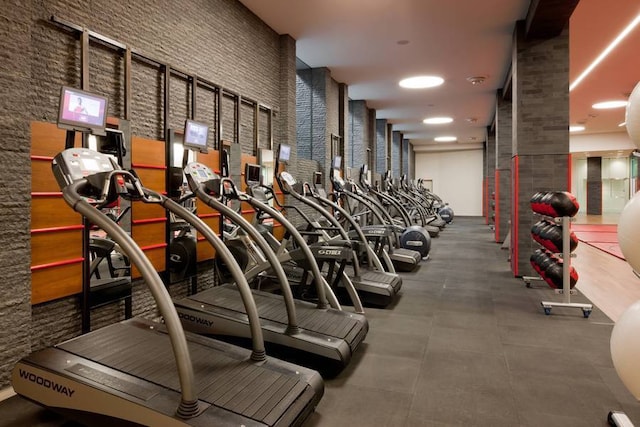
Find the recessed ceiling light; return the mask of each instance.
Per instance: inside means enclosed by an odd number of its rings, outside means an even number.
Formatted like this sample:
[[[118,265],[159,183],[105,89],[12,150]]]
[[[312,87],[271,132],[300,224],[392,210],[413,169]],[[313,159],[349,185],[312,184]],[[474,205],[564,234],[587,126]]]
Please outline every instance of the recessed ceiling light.
[[[399,83],[400,86],[404,88],[415,89],[429,88],[439,86],[444,83],[444,79],[440,77],[436,76],[416,76],[401,80]]]
[[[453,118],[449,117],[431,117],[423,120],[423,123],[428,124],[444,124],[453,122]]]
[[[466,80],[473,85],[479,85],[483,84],[486,80],[486,76],[469,76],[471,77],[467,77]]]
[[[399,45],[407,45],[411,42],[408,40],[402,39],[404,40],[398,40],[397,43]]]
[[[586,129],[585,126],[579,125],[573,125],[569,127],[569,131],[572,132],[580,132],[585,130]]]
[[[440,136],[433,139],[437,142],[453,142],[457,141],[457,137],[453,136]]]
[[[626,107],[628,103],[627,101],[623,100],[612,100],[614,101],[610,101],[600,102],[592,105],[592,108],[597,109],[610,109]]]

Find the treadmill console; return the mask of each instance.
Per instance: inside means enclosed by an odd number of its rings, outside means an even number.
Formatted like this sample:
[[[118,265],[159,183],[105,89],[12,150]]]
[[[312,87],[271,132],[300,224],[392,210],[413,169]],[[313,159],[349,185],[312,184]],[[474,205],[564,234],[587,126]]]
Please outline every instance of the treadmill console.
[[[289,173],[285,171],[282,171],[280,175],[281,180],[282,180],[286,183],[292,187],[297,183],[296,179]]]
[[[72,148],[63,151],[55,156],[52,165],[53,173],[61,189],[73,183],[99,173],[108,173],[120,168],[115,165],[112,157],[106,154],[83,148]]]
[[[203,184],[206,189],[207,193],[212,194],[216,196],[220,196],[220,187],[221,179],[219,175],[214,172],[207,166],[198,162],[193,162],[186,165],[184,172],[191,188],[195,193],[195,189]]]

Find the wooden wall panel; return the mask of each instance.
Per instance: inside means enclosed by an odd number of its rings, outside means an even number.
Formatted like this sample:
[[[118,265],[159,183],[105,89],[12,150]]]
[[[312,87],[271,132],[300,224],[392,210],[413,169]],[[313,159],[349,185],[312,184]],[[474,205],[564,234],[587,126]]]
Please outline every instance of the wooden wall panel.
[[[59,227],[73,225],[80,225],[82,220],[81,215],[76,212],[59,196],[49,196],[47,197],[33,197],[31,209],[31,229],[34,230],[55,227]]]
[[[31,156],[40,156],[53,157],[65,149],[66,131],[57,127],[57,124],[45,122],[35,122],[31,122]],[[81,133],[76,133],[75,137],[76,147],[81,147]]]
[[[165,175],[166,171],[163,169],[153,169],[141,167],[137,167],[135,170],[143,186],[159,193],[165,193]]]
[[[157,204],[148,204],[140,202],[137,202],[132,205],[133,221],[152,219],[166,218],[166,211],[161,205]]]
[[[81,258],[83,256],[82,251],[82,230],[65,230],[53,232],[32,233],[31,238],[31,263],[32,267],[52,263],[59,262],[71,259]]]
[[[164,141],[155,140],[143,138],[133,135],[131,143],[131,150],[132,164],[136,167],[135,165],[149,165],[161,167],[165,167],[165,145]]]
[[[67,205],[62,198],[60,189],[52,173],[51,164],[52,158],[65,148],[66,131],[59,129],[55,123],[31,122],[31,182],[32,186],[31,219],[31,230],[39,230],[31,235],[31,258],[32,278],[31,295],[32,305],[72,295],[80,292],[82,287],[82,229],[78,228],[82,225],[82,218]],[[81,146],[81,135],[76,133],[76,146]],[[40,230],[67,227],[67,229],[44,231]]]
[[[214,171],[219,172],[220,166],[220,160],[219,151],[215,150],[210,150],[205,154],[199,153],[197,156],[197,161],[209,167]]]
[[[132,227],[132,236],[136,243],[141,247],[152,246],[166,243],[165,238],[165,222],[152,222],[154,223],[137,224]]]
[[[160,247],[149,249],[144,250],[145,254],[154,266],[157,272],[161,272],[166,270],[166,257],[165,259],[166,246],[162,246],[164,247]],[[141,277],[139,270],[132,264],[132,277],[137,278]]]
[[[76,263],[32,271],[31,277],[32,287],[31,304],[37,304],[80,293],[82,290],[82,261]]]

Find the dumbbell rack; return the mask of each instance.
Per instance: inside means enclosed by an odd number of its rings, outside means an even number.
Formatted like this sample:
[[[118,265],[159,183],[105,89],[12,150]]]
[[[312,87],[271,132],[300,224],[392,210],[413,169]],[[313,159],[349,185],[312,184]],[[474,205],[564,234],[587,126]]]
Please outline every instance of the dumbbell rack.
[[[564,217],[554,218],[545,217],[562,227],[562,252],[560,255],[563,260],[563,289],[555,289],[555,292],[563,295],[563,302],[545,301],[540,301],[546,315],[550,315],[552,307],[564,307],[577,308],[581,309],[585,318],[588,318],[593,309],[593,304],[575,303],[571,303],[570,272],[571,266],[570,233],[570,224],[573,218],[564,215]]]

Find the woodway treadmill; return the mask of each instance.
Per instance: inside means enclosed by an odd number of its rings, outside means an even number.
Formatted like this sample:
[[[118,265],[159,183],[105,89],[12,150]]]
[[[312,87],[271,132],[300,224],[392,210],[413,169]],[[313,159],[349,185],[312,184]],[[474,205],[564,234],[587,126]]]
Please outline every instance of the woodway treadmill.
[[[54,157],[53,169],[67,203],[91,221],[104,229],[138,268],[150,289],[164,319],[164,324],[138,319],[121,322],[72,339],[56,346],[32,353],[17,363],[12,374],[12,387],[21,396],[89,425],[211,426],[216,425],[275,426],[300,425],[313,410],[324,393],[324,385],[318,372],[265,356],[264,345],[256,311],[245,278],[226,247],[219,239],[216,245],[217,254],[224,258],[245,300],[253,341],[253,350],[247,350],[200,336],[184,333],[167,291],[155,269],[129,235],[94,207],[115,199],[119,195],[165,206],[175,203],[147,189],[129,172],[119,169],[109,156],[86,149],[70,148]]]
[[[262,332],[266,342],[278,347],[278,354],[320,370],[327,375],[334,375],[348,364],[353,353],[368,333],[368,323],[364,315],[342,311],[334,295],[332,306],[337,308],[327,307],[325,285],[320,270],[315,262],[313,248],[309,248],[293,225],[277,212],[246,194],[238,192],[233,182],[227,178],[221,178],[205,165],[194,161],[184,168],[191,191],[203,202],[220,212],[243,229],[259,247],[269,261],[244,274],[250,280],[267,267],[273,269],[280,284],[282,296],[257,290],[252,290],[262,325]],[[217,199],[224,185],[229,196],[239,198],[243,201],[269,210],[297,240],[313,270],[319,305],[294,299],[282,263],[286,260],[273,253],[269,244],[251,224],[235,211]],[[226,337],[250,337],[245,308],[235,285],[223,285],[210,288],[191,296],[174,301],[179,316],[185,329],[196,333]],[[182,209],[173,212],[195,227],[208,239],[212,231],[200,220],[188,211]],[[354,288],[353,297],[358,298]]]

